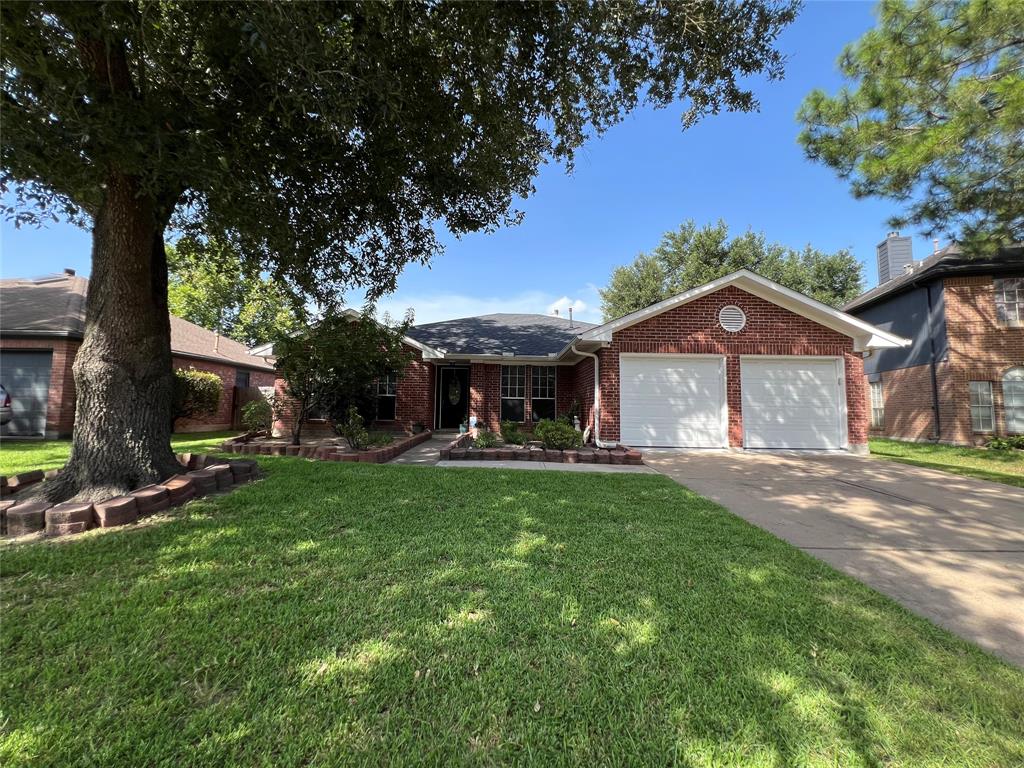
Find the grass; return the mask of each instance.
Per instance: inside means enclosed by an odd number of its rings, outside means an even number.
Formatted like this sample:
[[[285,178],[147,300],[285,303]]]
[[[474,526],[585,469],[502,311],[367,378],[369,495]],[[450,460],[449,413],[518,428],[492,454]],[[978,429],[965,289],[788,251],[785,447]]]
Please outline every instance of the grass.
[[[465,765],[522,764],[744,766],[1012,766],[1024,762],[1024,674],[904,610],[886,598],[662,477],[357,465],[260,457],[268,478],[222,497],[191,503],[168,522],[11,547],[0,558],[2,765]]]
[[[66,463],[71,447],[71,440],[17,441],[7,440],[0,441],[0,475],[8,476],[34,469],[48,469],[60,467]],[[222,431],[220,432],[188,433],[177,434],[172,437],[172,444],[176,452],[199,452],[213,450],[227,438],[240,434],[236,431]]]
[[[918,443],[871,437],[869,444],[871,455],[913,465],[1006,484],[1024,488],[1024,451],[1002,451],[926,443]]]

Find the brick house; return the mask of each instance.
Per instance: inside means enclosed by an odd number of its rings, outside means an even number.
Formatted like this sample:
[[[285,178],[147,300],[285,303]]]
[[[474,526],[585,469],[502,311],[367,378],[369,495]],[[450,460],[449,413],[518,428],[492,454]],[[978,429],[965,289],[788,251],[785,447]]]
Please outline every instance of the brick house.
[[[867,322],[913,340],[907,348],[879,349],[864,361],[871,434],[915,441],[936,441],[963,445],[984,443],[994,435],[1024,434],[1024,246],[1014,246],[987,258],[968,258],[952,245],[915,264],[909,257],[909,249],[900,263],[884,265],[889,279],[846,305],[845,310]],[[905,240],[893,232],[879,248],[880,274],[884,262],[891,261],[894,241]]]
[[[35,279],[12,279],[0,281],[3,310],[0,316],[0,380],[11,395],[14,407],[14,419],[2,428],[4,435],[62,437],[71,435],[75,413],[75,390],[71,366],[84,333],[87,280],[66,269],[64,274]],[[218,413],[202,420],[179,420],[176,431],[189,432],[228,429],[232,426],[235,392],[238,387],[274,387],[275,377],[273,366],[264,359],[250,354],[244,345],[171,315],[171,344],[174,367],[214,372],[222,379],[223,390]]]
[[[742,270],[600,326],[546,315],[500,314],[451,320],[411,327],[405,340],[416,358],[402,374],[378,382],[378,426],[411,427],[417,422],[430,429],[452,429],[473,421],[495,432],[505,420],[526,424],[578,410],[582,425],[602,444],[723,448],[866,449],[868,418],[862,355],[874,350],[897,348],[910,342],[743,269]]]

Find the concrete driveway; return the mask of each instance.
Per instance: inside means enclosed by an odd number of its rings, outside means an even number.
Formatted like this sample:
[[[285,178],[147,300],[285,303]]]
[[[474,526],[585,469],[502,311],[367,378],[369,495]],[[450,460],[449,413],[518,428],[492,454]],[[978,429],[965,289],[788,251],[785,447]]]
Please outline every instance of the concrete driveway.
[[[868,457],[822,454],[707,453],[647,450],[644,462],[675,480],[898,601],[906,607],[1019,666],[1024,666],[1024,490]]]

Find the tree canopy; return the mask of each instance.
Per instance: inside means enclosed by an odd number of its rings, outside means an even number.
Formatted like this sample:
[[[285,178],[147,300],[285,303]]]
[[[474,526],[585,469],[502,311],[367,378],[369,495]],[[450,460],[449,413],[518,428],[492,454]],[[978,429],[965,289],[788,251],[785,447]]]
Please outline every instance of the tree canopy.
[[[851,84],[830,97],[818,89],[808,95],[797,117],[804,127],[800,139],[809,158],[829,166],[850,183],[855,197],[876,196],[896,200],[904,210],[889,222],[894,226],[919,225],[930,234],[940,231],[963,242],[968,251],[985,252],[1001,244],[1024,241],[1024,4],[1016,0],[885,0],[878,5],[878,25],[842,52],[838,66]]]
[[[205,243],[186,236],[174,245],[167,245],[168,267],[168,305],[171,313],[203,327],[217,331],[250,347],[268,342],[297,325],[296,300],[281,285],[255,271],[226,244],[217,240]]]
[[[632,263],[615,269],[607,286],[601,290],[602,310],[606,321],[640,309],[743,268],[832,306],[841,306],[860,294],[862,265],[848,250],[825,253],[808,245],[799,251],[777,243],[769,243],[764,234],[749,231],[730,239],[727,225],[723,221],[698,228],[690,219],[677,230],[666,233],[652,253],[640,253]]]

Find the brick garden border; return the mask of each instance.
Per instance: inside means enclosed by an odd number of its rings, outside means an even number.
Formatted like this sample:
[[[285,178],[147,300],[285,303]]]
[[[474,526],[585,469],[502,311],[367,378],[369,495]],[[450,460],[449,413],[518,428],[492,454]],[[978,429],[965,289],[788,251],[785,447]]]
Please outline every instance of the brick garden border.
[[[389,445],[358,452],[339,445],[290,445],[283,443],[256,442],[244,436],[226,441],[219,447],[222,451],[240,454],[299,457],[314,460],[371,463],[379,464],[387,462],[413,447],[430,439],[433,434],[429,429],[419,433],[398,438]]]
[[[472,435],[466,432],[440,451],[441,460],[510,461],[530,461],[573,464],[582,463],[629,465],[643,465],[642,455],[640,451],[622,446],[613,449],[585,447],[573,450],[562,450],[533,447],[506,447],[479,449],[471,447]]]
[[[126,495],[92,503],[65,502],[55,504],[40,500],[19,500],[12,498],[25,488],[56,476],[60,470],[34,470],[0,480],[0,536],[15,537],[45,531],[45,535],[52,537],[80,533],[93,528],[108,528],[136,522],[141,518],[183,504],[190,500],[246,483],[261,476],[254,460],[229,460],[203,454],[184,453],[176,456],[186,470],[159,483],[142,487]]]

